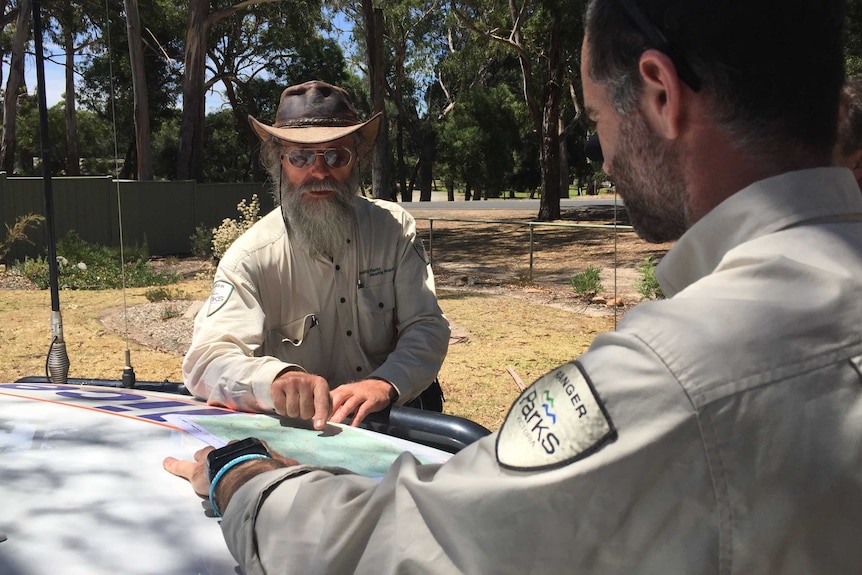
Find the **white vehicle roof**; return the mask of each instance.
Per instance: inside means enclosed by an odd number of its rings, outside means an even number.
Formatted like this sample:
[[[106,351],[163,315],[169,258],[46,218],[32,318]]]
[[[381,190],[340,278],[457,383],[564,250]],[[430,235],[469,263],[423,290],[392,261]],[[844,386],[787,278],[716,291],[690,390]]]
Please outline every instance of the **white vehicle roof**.
[[[164,471],[161,464],[166,455],[188,460],[205,444],[219,445],[251,435],[267,440],[274,449],[304,462],[317,463],[315,456],[326,457],[321,464],[343,461],[348,465],[376,453],[368,469],[349,468],[371,476],[380,473],[400,452],[408,449],[424,461],[446,461],[448,453],[374,432],[330,424],[324,433],[286,426],[291,422],[268,416],[235,413],[211,407],[184,396],[131,389],[37,383],[0,383],[0,571],[3,575],[184,574],[236,574],[236,565],[224,542],[218,521],[207,502],[195,496],[187,482]]]

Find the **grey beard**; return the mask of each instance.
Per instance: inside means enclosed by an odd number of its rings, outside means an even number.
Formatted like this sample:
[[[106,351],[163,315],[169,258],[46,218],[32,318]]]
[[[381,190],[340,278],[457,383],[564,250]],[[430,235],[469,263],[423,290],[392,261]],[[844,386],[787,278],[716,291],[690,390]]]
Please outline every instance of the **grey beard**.
[[[334,180],[330,179],[294,185],[284,178],[281,191],[282,213],[287,227],[294,239],[302,244],[312,256],[321,256],[332,258],[339,255],[351,233],[355,210],[354,198],[358,189],[358,181],[353,177],[345,184],[340,184]],[[335,190],[335,195],[328,199],[309,199],[304,195],[309,192]]]

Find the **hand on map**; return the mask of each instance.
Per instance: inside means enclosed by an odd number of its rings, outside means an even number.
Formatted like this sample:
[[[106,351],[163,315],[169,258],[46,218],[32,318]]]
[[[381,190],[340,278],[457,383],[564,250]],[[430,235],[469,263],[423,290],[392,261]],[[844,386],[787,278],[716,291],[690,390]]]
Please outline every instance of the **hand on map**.
[[[331,391],[332,405],[333,412],[330,418],[331,422],[340,423],[353,414],[350,425],[355,426],[359,425],[369,413],[380,411],[389,405],[397,395],[394,387],[389,382],[379,379],[367,379],[356,382],[340,385]]]
[[[189,481],[196,494],[204,498],[209,498],[210,483],[207,476],[206,465],[207,454],[215,448],[207,446],[194,453],[194,461],[180,460],[173,457],[168,457],[163,460],[163,468],[173,474]],[[275,452],[267,446],[272,458],[271,460],[257,460],[249,461],[237,466],[238,470],[246,472],[231,472],[231,476],[226,476],[219,498],[221,504],[225,507],[230,498],[239,487],[256,474],[279,467],[286,467],[300,464],[295,460],[286,458]]]
[[[287,371],[278,375],[271,385],[270,392],[276,413],[283,416],[312,420],[314,429],[323,430],[332,411],[329,386],[325,379],[319,376],[301,371]]]

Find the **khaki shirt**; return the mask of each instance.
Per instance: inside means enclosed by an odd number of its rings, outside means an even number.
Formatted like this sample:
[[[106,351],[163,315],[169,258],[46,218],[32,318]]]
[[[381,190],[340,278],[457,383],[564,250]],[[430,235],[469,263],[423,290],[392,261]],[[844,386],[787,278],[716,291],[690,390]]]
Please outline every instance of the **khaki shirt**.
[[[759,182],[733,195],[693,226],[661,262],[657,275],[668,299],[640,304],[625,315],[615,332],[599,335],[585,355],[539,379],[516,400],[500,431],[465,448],[444,465],[421,465],[404,453],[380,482],[334,470],[301,466],[264,473],[243,486],[229,503],[222,526],[229,548],[247,573],[641,574],[862,574],[862,228],[862,197],[849,169],[827,168],[790,173]]]
[[[312,258],[304,247],[289,238],[279,208],[269,213],[232,244],[219,264],[214,280],[213,293],[196,316],[194,337],[183,363],[184,382],[194,395],[218,404],[249,411],[273,410],[269,387],[278,373],[290,367],[325,377],[332,387],[374,376],[392,383],[400,395],[396,403],[403,404],[418,396],[435,378],[447,352],[450,329],[436,299],[433,275],[412,217],[397,204],[357,197],[355,226],[345,249],[335,260]]]

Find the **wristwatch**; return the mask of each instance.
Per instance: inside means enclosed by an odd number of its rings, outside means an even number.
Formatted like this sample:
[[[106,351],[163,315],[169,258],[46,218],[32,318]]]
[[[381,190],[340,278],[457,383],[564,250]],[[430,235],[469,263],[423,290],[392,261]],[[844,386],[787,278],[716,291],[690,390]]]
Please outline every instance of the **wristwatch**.
[[[248,438],[231,443],[223,447],[214,450],[208,453],[206,462],[207,476],[210,482],[212,483],[221,470],[233,461],[251,455],[257,457],[249,457],[245,459],[267,458],[271,458],[271,455],[263,443],[258,438]]]

